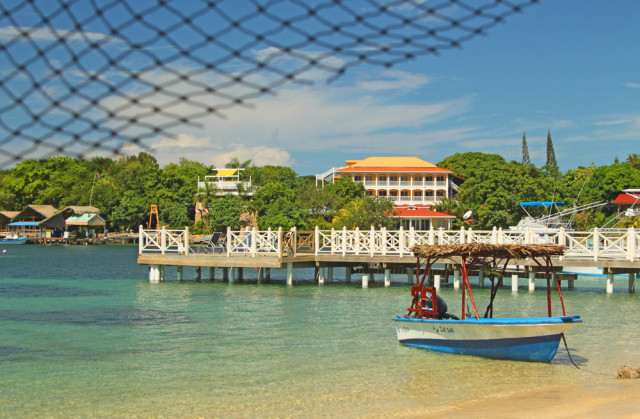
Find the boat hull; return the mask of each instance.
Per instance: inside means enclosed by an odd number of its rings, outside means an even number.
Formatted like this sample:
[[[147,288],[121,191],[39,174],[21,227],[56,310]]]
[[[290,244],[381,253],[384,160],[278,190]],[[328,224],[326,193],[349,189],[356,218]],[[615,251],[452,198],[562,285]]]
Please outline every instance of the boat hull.
[[[447,320],[413,319],[396,317],[394,321],[399,342],[408,346],[456,354],[463,354],[502,359],[542,362],[550,362],[556,354],[562,334],[572,327],[581,322],[579,316],[570,316],[566,317],[485,319]]]
[[[5,245],[18,245],[25,244],[27,241],[27,237],[20,237],[22,238],[12,239],[4,239],[0,240],[0,246]]]

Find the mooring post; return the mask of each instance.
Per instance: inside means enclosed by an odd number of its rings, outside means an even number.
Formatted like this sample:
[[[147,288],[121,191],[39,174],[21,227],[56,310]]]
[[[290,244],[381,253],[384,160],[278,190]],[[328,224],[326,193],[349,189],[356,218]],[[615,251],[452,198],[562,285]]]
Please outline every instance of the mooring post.
[[[369,276],[369,275],[364,274],[366,275],[362,275],[362,288],[368,288]]]
[[[518,274],[512,274],[511,279],[511,286],[512,292],[518,292],[518,288],[519,284],[518,283],[518,278],[519,280]]]
[[[480,270],[478,272],[478,280],[479,288],[484,288],[485,286],[485,284],[484,271]]]
[[[635,293],[635,274],[633,273],[629,273],[628,276],[628,289],[629,293]]]
[[[329,283],[332,283],[333,281],[334,273],[334,269],[332,266],[328,266],[330,267],[327,267],[327,279]]]
[[[236,279],[236,270],[234,267],[230,267],[229,270],[229,275],[228,279],[229,283],[234,283]]]
[[[609,268],[607,275],[606,293],[609,294],[613,294],[614,292],[614,284],[613,282],[614,278],[613,271]]]
[[[351,266],[346,266],[345,269],[345,283],[351,283],[351,274],[352,276]]]
[[[215,279],[215,267],[210,267],[209,270],[209,278],[212,283]]]
[[[391,270],[387,268],[384,272],[384,285],[385,287],[389,287],[391,283]]]
[[[414,274],[414,268],[410,268],[412,267],[408,268],[407,269],[407,280],[408,284],[412,285],[415,281]]]
[[[535,290],[535,277],[536,273],[533,271],[529,271],[528,274],[528,291],[530,292],[534,292]]]
[[[196,266],[195,268],[196,276],[196,281],[199,282],[201,281],[201,268],[200,266]]]
[[[318,271],[318,275],[317,279],[318,285],[324,285],[325,279],[324,271],[324,267],[320,266],[319,265]]]
[[[159,276],[160,278],[159,271],[159,265],[149,265],[149,283],[155,284],[159,283]]]
[[[229,280],[229,269],[231,268],[225,267],[223,269],[222,267],[223,279],[222,277],[223,282],[228,282]]]
[[[286,269],[286,283],[288,286],[292,286],[293,284],[293,263],[291,262],[287,262]]]
[[[434,287],[436,290],[440,290],[441,286],[441,279],[440,275],[434,275],[433,280]]]
[[[264,280],[264,269],[263,267],[259,267],[258,270],[258,283],[262,283]]]
[[[453,288],[455,289],[459,289],[460,287],[460,271],[457,267],[454,271]]]
[[[177,269],[177,276],[179,281],[182,282],[183,280],[183,273],[184,267],[182,266],[178,266]]]

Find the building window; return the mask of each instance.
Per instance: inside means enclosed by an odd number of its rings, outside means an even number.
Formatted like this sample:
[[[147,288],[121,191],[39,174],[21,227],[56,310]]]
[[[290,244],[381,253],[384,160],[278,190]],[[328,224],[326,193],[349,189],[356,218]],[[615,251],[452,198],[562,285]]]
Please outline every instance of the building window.
[[[414,176],[414,182],[419,183],[423,182],[422,181],[422,176],[421,176],[417,175],[419,176]]]
[[[371,183],[375,180],[374,179],[373,175],[366,175],[365,178],[365,182],[367,183]]]
[[[389,191],[389,196],[393,197],[397,197],[398,195],[398,191],[396,190],[391,190],[393,191]]]
[[[440,197],[444,197],[445,193],[445,191],[440,190],[436,192],[436,196]]]
[[[428,197],[433,197],[434,194],[433,191],[432,191],[428,190],[430,191],[425,191],[425,196]]]
[[[397,182],[398,180],[398,176],[396,175],[393,175],[389,176],[389,181],[393,182]]]
[[[416,191],[414,191],[414,196],[418,197],[422,197],[423,192],[418,190]]]
[[[374,191],[370,190],[367,190],[366,192],[368,196],[374,196],[374,192],[373,194]]]
[[[384,183],[388,182],[387,181],[387,176],[385,175],[382,175],[378,176],[378,181]]]
[[[409,191],[406,191],[404,190],[400,192],[400,196],[404,197],[408,197],[409,195]]]
[[[354,182],[360,183],[358,182],[362,182],[362,175],[354,175],[355,176],[353,178]]]
[[[382,197],[386,197],[387,195],[387,191],[382,190],[378,192],[378,196]]]
[[[445,181],[445,176],[437,176],[436,179],[437,182],[440,183],[444,183]]]
[[[428,182],[433,182],[433,176],[425,176],[425,181]]]

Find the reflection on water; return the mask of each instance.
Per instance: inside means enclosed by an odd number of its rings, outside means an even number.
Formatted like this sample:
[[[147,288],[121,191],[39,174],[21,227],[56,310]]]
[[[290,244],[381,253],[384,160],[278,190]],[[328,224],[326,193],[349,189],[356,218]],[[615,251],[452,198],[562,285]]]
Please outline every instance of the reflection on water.
[[[66,416],[379,416],[408,416],[458,405],[462,396],[465,401],[483,400],[492,395],[527,394],[543,386],[547,390],[574,388],[610,389],[617,382],[611,378],[620,365],[636,362],[640,335],[636,322],[639,297],[623,291],[605,296],[602,279],[577,280],[577,289],[564,291],[568,314],[580,314],[585,321],[566,335],[572,358],[582,369],[574,369],[563,346],[551,364],[513,362],[444,354],[399,346],[390,318],[405,311],[408,302],[408,287],[360,289],[357,285],[293,286],[196,282],[147,284],[147,271],[135,265],[136,248],[123,246],[53,247],[24,246],[25,250],[11,250],[12,258],[0,258],[3,267],[0,279],[0,366],[1,370],[0,417]],[[496,316],[537,316],[546,314],[544,291],[512,293],[507,289],[498,292]],[[443,289],[441,293],[454,313],[459,311],[460,290]],[[488,290],[477,290],[476,300],[480,309],[488,300]],[[23,268],[28,258],[31,270]]]

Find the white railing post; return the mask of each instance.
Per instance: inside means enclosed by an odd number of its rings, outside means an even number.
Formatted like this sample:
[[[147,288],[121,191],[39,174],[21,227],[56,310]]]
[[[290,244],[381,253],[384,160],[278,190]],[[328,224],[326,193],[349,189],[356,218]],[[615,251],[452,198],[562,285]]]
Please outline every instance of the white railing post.
[[[369,252],[371,257],[373,257],[375,252],[375,228],[372,224],[370,231],[370,241],[369,245],[370,247]]]
[[[555,244],[564,246],[566,242],[566,232],[564,227],[561,227],[558,233],[558,242]]]
[[[530,227],[527,227],[525,230],[525,237],[524,244],[532,244],[532,231]]]
[[[184,254],[187,255],[189,254],[189,248],[190,244],[189,231],[188,227],[185,227],[184,238]]]
[[[382,244],[382,255],[386,255],[387,253],[387,232],[386,227],[383,227],[381,230]]]
[[[227,227],[227,237],[226,242],[227,248],[226,250],[227,256],[230,256],[232,247],[232,235],[231,228],[229,227]]]
[[[335,249],[335,230],[333,227],[331,230],[331,237],[330,235],[331,241],[330,246],[331,250],[330,252],[333,256]]]
[[[315,227],[314,238],[314,252],[315,256],[318,256],[319,252],[320,244],[320,233],[319,226],[317,226]]]
[[[445,244],[444,237],[444,228],[442,227],[441,226],[438,230],[438,244]]]
[[[593,253],[594,261],[598,260],[600,241],[600,235],[598,227],[594,227],[593,240]]]
[[[472,228],[468,228],[470,229],[467,232],[467,238],[466,242],[469,243],[473,243],[474,241],[474,237]]]
[[[251,231],[251,251],[252,257],[255,257],[257,253],[257,238],[256,229],[254,226]]]
[[[636,246],[635,231],[634,227],[630,227],[627,232],[627,259],[634,263],[635,260]]]
[[[498,244],[504,244],[504,238],[502,229],[501,226],[498,230]]]
[[[432,223],[430,223],[430,228],[428,238],[428,244],[430,245],[434,245],[435,243],[435,231]]]
[[[359,227],[356,227],[355,231],[354,232],[354,251],[356,255],[359,255],[360,251],[360,244],[361,246],[360,239],[360,232]]]
[[[292,226],[290,230],[290,234],[292,235],[291,240],[292,246],[293,256],[295,256],[297,252],[297,230],[296,226]]]
[[[495,225],[492,230],[491,243],[492,244],[498,244],[498,233],[497,228]]]
[[[144,230],[142,225],[139,225],[139,240],[138,244],[139,250],[139,256],[141,256],[143,252],[144,244]]]
[[[408,246],[409,248],[409,252],[415,245],[415,231],[413,225],[410,227],[409,238]]]
[[[282,259],[283,253],[282,245],[283,239],[283,234],[282,227],[279,227],[278,230],[277,245],[278,251],[278,255],[279,259]]]
[[[162,226],[161,231],[161,254],[164,255],[165,255],[166,251],[166,231],[165,226]]]
[[[459,243],[462,244],[466,243],[465,242],[465,230],[464,226],[461,226],[460,235]]]
[[[341,251],[343,258],[346,254],[347,246],[347,230],[346,226],[343,226],[342,235],[342,253]]]

